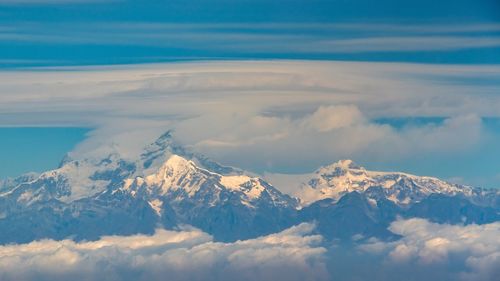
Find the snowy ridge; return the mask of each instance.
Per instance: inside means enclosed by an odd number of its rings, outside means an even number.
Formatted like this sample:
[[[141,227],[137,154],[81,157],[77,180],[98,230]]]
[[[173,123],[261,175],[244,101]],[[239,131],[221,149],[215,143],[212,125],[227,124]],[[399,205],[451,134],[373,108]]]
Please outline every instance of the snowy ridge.
[[[383,197],[399,205],[406,205],[418,202],[430,194],[443,194],[451,196],[461,194],[468,196],[472,196],[474,192],[473,188],[450,183],[431,177],[422,177],[404,173],[368,171],[364,168],[356,165],[352,160],[342,160],[321,168],[314,172],[312,176],[308,182],[302,184],[297,194],[300,199],[302,205],[308,205],[314,202],[324,199],[333,199],[337,201],[344,195],[351,192],[367,193],[374,200]]]
[[[0,197],[8,197],[20,203],[28,205],[53,199],[67,203],[94,196],[109,189],[114,189],[123,185],[123,181],[130,178],[139,177],[148,178],[149,175],[153,174],[173,155],[181,155],[202,167],[213,168],[217,171],[225,174],[236,175],[243,174],[241,170],[230,167],[223,166],[201,155],[189,151],[175,142],[170,131],[159,137],[154,143],[147,145],[140,158],[135,160],[125,160],[116,151],[102,158],[89,158],[74,160],[67,156],[63,160],[59,168],[39,174],[27,174],[15,179],[0,181]]]
[[[172,155],[157,171],[144,177],[137,177],[133,180],[129,179],[125,180],[125,183],[123,189],[128,190],[130,189],[132,185],[139,186],[143,186],[152,192],[151,187],[159,187],[158,194],[166,194],[170,189],[174,189],[183,188],[190,193],[195,192],[196,186],[203,183],[204,179],[200,178],[196,183],[191,180],[196,177],[197,169],[193,162],[176,155]]]
[[[146,146],[137,163],[137,173],[141,175],[147,175],[155,172],[158,167],[159,167],[173,155],[177,155],[193,161],[197,166],[220,174],[229,175],[239,175],[243,174],[243,171],[234,167],[224,166],[198,153],[190,151],[183,146],[177,143],[174,139],[171,131],[168,131],[162,135],[153,143]]]
[[[67,160],[61,167],[54,170],[48,171],[43,173],[38,176],[29,177],[27,181],[21,182],[11,188],[0,194],[0,197],[6,197],[15,198],[18,203],[29,205],[39,201],[46,201],[52,199],[56,199],[62,202],[68,203],[77,200],[90,197],[103,191],[110,185],[119,183],[126,176],[134,170],[132,165],[123,160],[117,154],[112,154],[107,157],[102,159]]]
[[[500,220],[500,191],[491,191],[453,184],[430,177],[420,177],[403,173],[395,173],[368,171],[349,160],[345,160],[320,168],[306,179],[294,177],[293,184],[304,180],[295,198],[288,196],[264,180],[238,169],[221,165],[199,154],[192,152],[177,144],[168,132],[146,147],[138,159],[124,159],[117,153],[112,153],[102,158],[76,159],[66,158],[59,168],[37,175],[33,174],[0,183],[0,230],[0,243],[24,243],[44,238],[63,239],[69,237],[88,240],[97,239],[103,235],[127,235],[137,233],[151,233],[159,226],[170,229],[185,225],[191,225],[213,235],[217,241],[230,241],[252,238],[277,232],[299,223],[314,221],[318,223],[318,232],[329,239],[345,239],[349,241],[353,235],[361,234],[365,237],[391,238],[392,234],[386,228],[397,216],[430,218],[441,223],[487,223]]]
[[[144,177],[137,177],[133,179],[127,179],[120,190],[128,192],[133,196],[146,195],[151,204],[155,200],[159,198],[164,198],[174,194],[176,201],[199,199],[204,202],[209,201],[212,206],[221,203],[222,198],[221,193],[231,193],[238,197],[243,205],[253,208],[253,202],[259,200],[264,192],[268,194],[272,204],[278,205],[292,205],[295,203],[280,193],[270,185],[257,178],[250,177],[245,175],[226,176],[206,170],[197,166],[194,161],[188,160],[178,155],[173,154],[157,171]],[[157,203],[155,208],[159,208]]]

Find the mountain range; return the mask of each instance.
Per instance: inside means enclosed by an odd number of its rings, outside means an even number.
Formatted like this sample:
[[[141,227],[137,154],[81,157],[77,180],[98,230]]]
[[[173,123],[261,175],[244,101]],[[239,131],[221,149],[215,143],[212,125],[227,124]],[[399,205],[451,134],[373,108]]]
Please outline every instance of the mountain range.
[[[30,174],[0,182],[0,244],[23,243],[46,238],[58,239],[95,240],[104,235],[129,235],[138,233],[151,234],[158,228],[175,229],[190,225],[209,233],[218,241],[234,241],[275,233],[302,222],[315,222],[317,232],[328,241],[348,243],[373,237],[386,240],[397,239],[387,228],[391,222],[400,218],[418,217],[441,223],[458,224],[484,224],[500,220],[500,191],[484,189],[449,183],[432,177],[422,177],[401,173],[368,171],[349,160],[344,160],[319,168],[301,186],[294,195],[285,194],[263,179],[243,170],[222,165],[198,153],[193,152],[175,142],[170,130],[144,149],[142,154],[135,160],[124,159],[116,152],[101,158],[73,159],[66,157],[57,169],[38,174]]]

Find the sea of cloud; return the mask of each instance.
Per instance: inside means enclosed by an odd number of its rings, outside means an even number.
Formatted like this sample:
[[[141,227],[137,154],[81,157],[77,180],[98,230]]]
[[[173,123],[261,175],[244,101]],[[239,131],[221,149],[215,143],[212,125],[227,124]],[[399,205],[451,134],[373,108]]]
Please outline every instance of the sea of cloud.
[[[0,246],[0,279],[21,281],[38,280],[153,280],[317,280],[329,280],[323,257],[326,249],[320,246],[321,237],[310,233],[314,226],[310,224],[302,224],[278,233],[254,239],[229,243],[214,242],[211,236],[196,229],[186,229],[177,231],[157,230],[153,236],[138,235],[125,237],[114,236],[102,237],[99,241],[83,242],[43,240],[25,244]]]
[[[419,271],[435,277],[438,271],[441,275],[439,279],[452,280],[466,280],[470,281],[479,280],[497,280],[500,275],[500,222],[482,225],[458,225],[436,224],[423,219],[414,219],[394,221],[389,228],[393,233],[401,235],[402,239],[392,242],[384,242],[373,239],[367,243],[359,246],[361,251],[371,255],[382,255],[384,259],[382,267],[386,270],[398,268],[410,271],[409,267],[413,267],[412,271]]]
[[[0,246],[0,279],[8,281],[61,280],[116,280],[289,280],[456,280],[471,280],[495,281],[500,273],[500,223],[481,225],[456,225],[436,224],[420,218],[394,221],[389,229],[402,237],[398,240],[389,242],[370,239],[349,247],[325,243],[320,235],[313,235],[315,225],[306,223],[292,227],[282,232],[253,239],[228,243],[214,242],[211,236],[196,229],[188,227],[174,231],[158,229],[153,236],[137,235],[124,237],[108,236],[95,241],[84,242],[43,240],[25,244]]]

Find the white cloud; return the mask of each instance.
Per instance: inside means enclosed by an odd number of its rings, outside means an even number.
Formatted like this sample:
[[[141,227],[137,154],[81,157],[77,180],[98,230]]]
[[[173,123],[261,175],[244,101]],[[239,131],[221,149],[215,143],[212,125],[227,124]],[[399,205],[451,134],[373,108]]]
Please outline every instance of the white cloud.
[[[207,234],[195,229],[176,231],[159,230],[152,236],[137,235],[128,237],[108,236],[94,242],[74,242],[70,240],[59,241],[45,240],[19,245],[0,246],[0,279],[8,281],[49,280],[100,280],[105,276],[106,280],[176,280],[233,280],[237,274],[239,280],[274,280],[278,278],[288,280],[328,280],[328,275],[325,268],[323,256],[326,250],[317,245],[321,240],[320,236],[309,235],[314,225],[302,224],[279,233],[254,239],[227,243],[217,243]]]
[[[171,127],[176,129],[176,137],[186,144],[191,145],[219,161],[260,172],[264,170],[277,171],[308,172],[322,164],[330,163],[341,158],[352,158],[361,162],[406,160],[415,156],[428,154],[444,156],[463,152],[480,145],[484,135],[481,116],[499,117],[500,100],[498,83],[474,83],[476,78],[493,81],[500,73],[499,66],[472,66],[293,61],[231,61],[164,64],[117,67],[87,67],[37,71],[16,71],[0,73],[0,126],[76,125],[97,127],[88,140],[77,149],[77,154],[88,155],[89,151],[113,143],[132,157],[145,144]],[[448,118],[443,124],[417,126],[399,129],[373,122],[376,118],[417,117],[442,116]]]
[[[449,225],[432,223],[423,219],[411,219],[407,220],[400,220],[392,223],[389,229],[393,232],[402,236],[400,240],[393,242],[381,242],[375,240],[359,247],[364,251],[373,254],[388,253],[388,262],[398,264],[413,264],[418,263],[422,268],[443,265],[458,264],[457,278],[464,280],[494,280],[498,277],[500,266],[500,226],[500,222],[482,225]]]
[[[306,118],[304,118],[301,125],[307,128],[312,128],[320,132],[326,132],[331,131],[335,129],[350,127],[357,124],[364,122],[364,117],[357,107],[350,105],[352,106],[321,106],[311,115]]]
[[[416,154],[436,153],[442,155],[451,154],[469,149],[480,143],[482,126],[480,118],[474,115],[458,116],[447,119],[440,125],[429,125],[398,130],[387,125],[382,125],[371,122],[355,105],[341,106],[319,107],[316,111],[301,118],[256,116],[247,121],[243,121],[237,126],[233,126],[213,137],[197,143],[194,147],[209,155],[234,165],[243,165],[243,167],[256,167],[265,159],[269,169],[273,171],[273,166],[290,168],[299,167],[305,163],[315,163],[314,167],[318,166],[316,160],[321,159],[323,163],[333,162],[332,159],[341,159],[345,158],[366,159],[375,158],[381,161],[388,161],[396,159],[409,159]],[[245,155],[245,159],[240,159],[240,155]]]

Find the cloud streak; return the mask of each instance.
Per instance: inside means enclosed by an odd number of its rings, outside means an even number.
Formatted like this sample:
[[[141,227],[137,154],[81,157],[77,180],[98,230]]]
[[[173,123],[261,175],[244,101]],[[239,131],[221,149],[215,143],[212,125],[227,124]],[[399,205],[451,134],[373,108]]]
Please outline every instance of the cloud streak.
[[[182,24],[141,22],[135,23],[126,22],[120,23],[68,23],[64,26],[24,22],[2,26],[6,30],[0,33],[0,42],[10,42],[69,45],[108,45],[145,46],[188,50],[199,52],[224,52],[236,57],[251,54],[338,54],[388,52],[417,52],[490,48],[500,48],[500,38],[497,33],[500,28],[498,24],[465,24],[454,26],[444,24],[403,26],[392,24],[300,24],[295,23],[241,24]],[[63,3],[80,3],[80,1],[68,1]],[[37,1],[28,1],[23,3],[40,3]],[[19,3],[15,1],[7,3]]]
[[[0,6],[3,5],[50,5],[71,4],[77,4],[94,3],[92,4],[106,3],[119,1],[121,0],[0,0]]]

